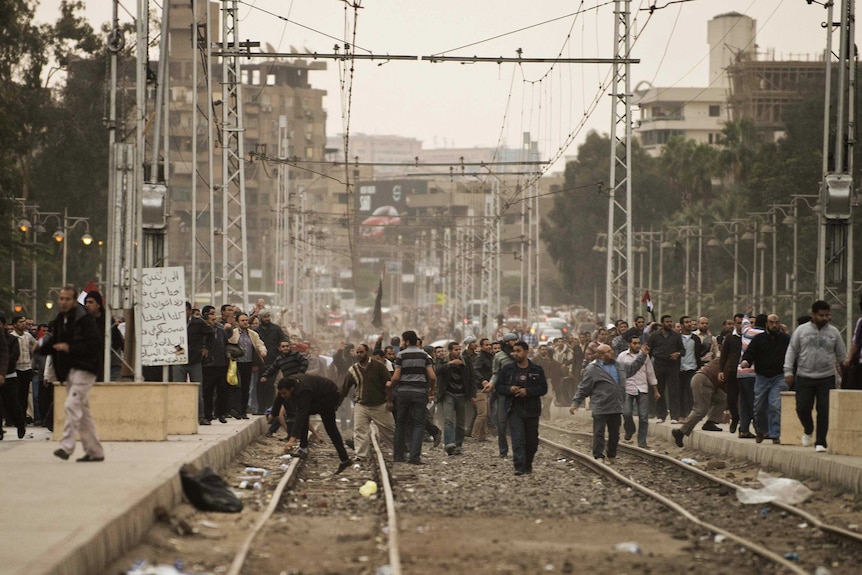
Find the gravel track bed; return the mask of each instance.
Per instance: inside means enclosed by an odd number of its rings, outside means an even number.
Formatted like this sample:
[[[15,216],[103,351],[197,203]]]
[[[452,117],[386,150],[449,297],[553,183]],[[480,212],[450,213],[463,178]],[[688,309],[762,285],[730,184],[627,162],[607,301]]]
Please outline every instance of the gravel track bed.
[[[660,460],[621,449],[614,465],[616,471],[644,486],[665,495],[701,519],[727,530],[751,539],[781,555],[795,554],[799,559],[800,565],[810,572],[822,566],[828,567],[834,575],[858,573],[858,565],[862,555],[862,545],[824,532],[809,525],[798,516],[767,504],[745,505],[739,502],[734,490]],[[585,453],[590,453],[591,437],[561,433],[544,428],[541,432],[543,437]],[[828,515],[821,519],[832,520]]]
[[[445,572],[485,574],[510,573],[686,573],[712,575],[772,574],[782,572],[781,568],[728,541],[716,542],[713,534],[701,530],[665,508],[540,445],[532,476],[515,476],[511,460],[498,458],[496,437],[482,443],[467,438],[462,456],[449,456],[425,442],[423,458],[427,465],[389,464],[397,509],[403,573],[413,575]],[[253,543],[243,574],[383,574],[389,561],[384,502],[376,464],[365,462],[333,477],[338,460],[333,448],[327,444],[314,447],[300,471],[299,479],[284,493],[275,513]],[[108,572],[114,575],[141,558],[152,564],[183,561],[187,573],[223,573],[262,510],[267,506],[281,474],[283,442],[263,438],[252,443],[221,475],[233,487],[240,485],[246,467],[262,467],[272,471],[260,490],[237,490],[247,507],[238,515],[199,512],[186,503],[169,512],[169,518],[155,524],[140,545]],[[762,518],[756,505],[749,520],[752,528],[771,524],[780,516],[777,509]],[[728,507],[736,498],[703,488],[700,495]],[[366,497],[358,491],[368,481],[378,482],[379,494]],[[636,543],[636,554],[614,547],[623,543]],[[830,567],[834,574],[852,572],[845,568]],[[583,449],[589,448],[589,437],[578,440]],[[806,551],[798,551],[807,567]],[[179,533],[178,524],[192,527]],[[798,532],[786,540],[797,541]],[[624,465],[643,467],[643,462]]]

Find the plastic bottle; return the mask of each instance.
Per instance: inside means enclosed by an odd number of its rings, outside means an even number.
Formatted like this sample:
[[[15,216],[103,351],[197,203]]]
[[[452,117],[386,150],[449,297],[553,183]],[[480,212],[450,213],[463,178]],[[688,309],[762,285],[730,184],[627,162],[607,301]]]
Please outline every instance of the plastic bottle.
[[[682,461],[681,462],[688,465],[694,466],[698,465],[698,463],[695,459],[689,458],[684,458],[680,460]]]
[[[263,468],[255,467],[246,467],[243,473],[263,476],[267,476],[269,473],[269,471]]]

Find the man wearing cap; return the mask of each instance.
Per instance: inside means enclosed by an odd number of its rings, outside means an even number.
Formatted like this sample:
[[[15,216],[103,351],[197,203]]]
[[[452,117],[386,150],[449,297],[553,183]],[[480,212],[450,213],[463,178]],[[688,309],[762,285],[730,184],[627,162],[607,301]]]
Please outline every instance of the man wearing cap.
[[[287,338],[281,327],[272,322],[272,313],[270,309],[261,309],[258,313],[260,324],[255,330],[266,348],[267,354],[264,360],[267,368],[273,363],[278,355],[279,346],[281,342]],[[272,404],[275,391],[273,385],[258,385],[256,388],[257,405],[259,410],[265,409],[268,405]],[[255,415],[260,415],[263,413],[255,413]]]
[[[494,390],[491,396],[491,402],[496,412],[496,418],[499,454],[500,458],[505,458],[508,454],[509,447],[506,435],[508,428],[508,415],[503,407],[502,402],[496,390],[496,384],[500,371],[505,365],[509,365],[515,361],[512,355],[513,346],[519,339],[515,333],[510,332],[504,335],[501,341],[501,349],[494,357],[492,368],[492,375],[490,383]]]

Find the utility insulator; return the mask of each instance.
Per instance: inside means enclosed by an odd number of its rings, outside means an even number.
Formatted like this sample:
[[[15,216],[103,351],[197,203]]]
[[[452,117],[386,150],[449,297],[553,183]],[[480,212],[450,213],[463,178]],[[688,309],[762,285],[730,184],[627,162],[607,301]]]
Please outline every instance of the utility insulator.
[[[826,197],[824,213],[824,217],[831,220],[848,220],[851,216],[852,194],[852,179],[850,175],[845,173],[838,174],[827,174],[825,178],[826,192]]]

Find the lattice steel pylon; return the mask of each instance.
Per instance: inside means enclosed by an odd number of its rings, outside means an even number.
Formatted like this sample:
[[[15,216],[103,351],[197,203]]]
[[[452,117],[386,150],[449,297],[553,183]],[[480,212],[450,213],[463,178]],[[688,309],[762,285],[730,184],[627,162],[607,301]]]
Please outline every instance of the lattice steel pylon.
[[[480,307],[480,316],[482,334],[494,334],[495,327],[493,321],[495,313],[500,313],[500,294],[499,290],[500,272],[500,209],[499,194],[496,181],[494,181],[494,188],[484,196],[484,221],[482,242],[481,289],[483,303]]]
[[[631,91],[629,54],[631,45],[630,26],[630,0],[615,0],[615,43],[612,88],[612,110],[609,188],[608,235],[605,305],[605,322],[626,317],[630,323],[634,317],[627,317],[634,312],[634,295],[629,281],[634,276],[633,269],[631,231],[631,144],[632,130],[630,96]]]
[[[229,302],[232,296],[239,295],[242,302],[247,302],[248,286],[248,269],[246,261],[247,243],[244,160],[244,132],[242,106],[241,60],[242,48],[238,32],[238,0],[222,0],[222,26],[222,116],[221,135],[223,149],[222,164],[222,274],[221,281],[223,302]]]
[[[853,213],[856,201],[853,153],[856,139],[855,128],[855,88],[856,66],[855,23],[855,0],[841,0],[838,25],[839,47],[837,55],[833,58],[832,39],[836,26],[833,17],[834,2],[827,3],[827,37],[825,87],[823,154],[822,164],[823,176],[820,192],[820,200],[817,269],[817,298],[831,303],[833,311],[844,314],[843,323],[836,317],[836,326],[843,331],[848,348],[853,334],[854,265],[853,246]],[[837,72],[836,93],[832,96],[833,84],[830,76],[834,66]]]

